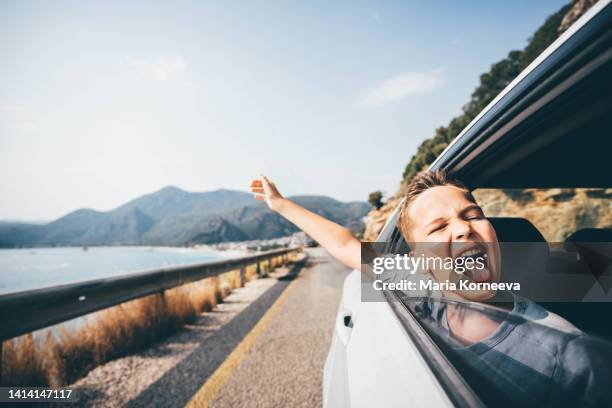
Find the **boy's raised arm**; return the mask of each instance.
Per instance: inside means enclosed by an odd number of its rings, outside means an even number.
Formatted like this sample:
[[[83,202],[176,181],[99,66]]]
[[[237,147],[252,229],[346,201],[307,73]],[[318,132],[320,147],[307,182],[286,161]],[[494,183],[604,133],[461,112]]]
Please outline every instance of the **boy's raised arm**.
[[[270,208],[294,224],[315,240],[340,262],[358,271],[361,267],[361,245],[359,240],[346,228],[306,209],[281,195],[275,185],[263,175],[260,179],[254,179],[251,184],[251,190],[255,195],[256,199],[265,200]]]

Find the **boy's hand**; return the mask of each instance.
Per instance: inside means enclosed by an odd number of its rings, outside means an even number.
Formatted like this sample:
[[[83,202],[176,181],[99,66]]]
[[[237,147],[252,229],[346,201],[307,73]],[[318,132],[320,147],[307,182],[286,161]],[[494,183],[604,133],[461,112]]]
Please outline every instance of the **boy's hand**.
[[[250,189],[255,195],[256,200],[265,200],[268,206],[274,211],[278,211],[281,205],[284,198],[279,192],[275,185],[266,177],[262,175],[260,179],[254,179],[251,183]]]

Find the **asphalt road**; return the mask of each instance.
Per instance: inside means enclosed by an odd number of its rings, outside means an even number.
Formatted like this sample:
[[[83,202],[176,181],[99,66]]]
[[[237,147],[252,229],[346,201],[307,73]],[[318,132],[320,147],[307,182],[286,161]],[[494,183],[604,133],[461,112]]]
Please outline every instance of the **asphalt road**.
[[[322,248],[309,249],[309,260],[306,266],[296,278],[297,280],[282,308],[272,319],[227,381],[212,404],[213,407],[316,407],[322,405],[322,380],[324,363],[330,344],[343,281],[349,270],[332,259]]]
[[[134,355],[113,361],[95,369],[72,386],[80,396],[80,406],[119,407],[182,407],[190,403],[194,406],[211,405],[215,407],[314,407],[322,405],[322,379],[324,362],[330,344],[343,281],[350,270],[335,261],[321,247],[306,250],[308,256],[304,262],[295,264],[290,268],[279,268],[268,278],[249,282],[245,288],[238,289],[213,311],[202,315],[199,320],[157,346]]]

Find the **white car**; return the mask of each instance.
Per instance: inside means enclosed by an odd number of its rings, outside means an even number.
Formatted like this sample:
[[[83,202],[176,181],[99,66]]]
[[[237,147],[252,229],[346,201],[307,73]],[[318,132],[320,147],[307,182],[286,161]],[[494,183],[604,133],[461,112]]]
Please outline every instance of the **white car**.
[[[465,182],[470,189],[503,192],[512,189],[546,189],[559,209],[568,203],[562,192],[581,191],[584,202],[583,218],[572,221],[580,227],[566,236],[563,250],[547,252],[547,261],[576,258],[588,262],[593,259],[588,251],[571,245],[583,235],[590,241],[612,242],[612,225],[589,224],[589,216],[608,217],[612,209],[612,141],[612,8],[609,1],[600,1],[544,52],[474,119],[432,165],[432,169],[446,169]],[[345,280],[333,338],[324,371],[324,406],[329,407],[378,407],[517,406],[526,401],[514,395],[513,387],[500,387],[493,377],[473,370],[434,334],[397,292],[384,292],[385,301],[365,301],[361,290],[372,283],[356,269]],[[560,288],[581,289],[582,302],[548,302],[545,306],[586,333],[604,349],[609,350],[612,331],[609,321],[612,310],[612,290],[605,294],[604,280],[612,280],[609,253],[606,263],[590,275],[560,271],[554,278]],[[501,241],[545,241],[542,232],[552,227],[522,217],[499,217],[488,213]],[[389,219],[377,241],[385,244],[391,252],[403,252],[406,246],[396,225],[397,211]],[[612,406],[610,391],[597,388],[604,396],[603,405]],[[527,404],[546,405],[537,394]],[[561,220],[565,213],[550,214],[550,220]],[[602,360],[607,367],[612,367],[612,360]],[[522,202],[516,201],[513,208],[521,208]],[[597,205],[589,208],[589,200]],[[531,283],[540,279],[533,275]]]

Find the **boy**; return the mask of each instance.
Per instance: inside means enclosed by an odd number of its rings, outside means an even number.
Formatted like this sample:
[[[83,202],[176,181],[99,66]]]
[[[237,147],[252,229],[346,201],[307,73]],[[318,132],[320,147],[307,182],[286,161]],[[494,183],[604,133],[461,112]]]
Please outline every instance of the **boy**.
[[[504,396],[508,404],[547,405],[597,405],[610,403],[608,387],[595,387],[595,381],[606,383],[609,377],[609,369],[593,356],[594,349],[585,345],[591,340],[567,321],[527,299],[508,293],[499,293],[489,290],[458,290],[442,290],[441,296],[435,297],[430,293],[421,301],[408,303],[417,317],[465,363],[468,371],[476,374],[486,386],[478,392],[489,393],[489,397]],[[418,174],[409,184],[405,198],[401,205],[398,226],[413,253],[430,253],[433,246],[437,256],[456,258],[476,253],[486,255],[486,268],[457,276],[455,272],[437,269],[421,271],[437,282],[465,279],[472,282],[499,282],[501,275],[501,255],[495,231],[470,192],[462,183],[449,177],[442,170]],[[305,209],[282,196],[272,181],[263,177],[252,182],[251,189],[257,199],[265,200],[270,208],[293,223],[314,239],[339,261],[356,270],[361,270],[361,243],[349,230]],[[505,296],[509,301],[509,310],[502,314],[482,312],[483,308],[468,307],[476,302],[490,301]]]

